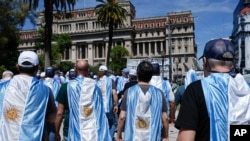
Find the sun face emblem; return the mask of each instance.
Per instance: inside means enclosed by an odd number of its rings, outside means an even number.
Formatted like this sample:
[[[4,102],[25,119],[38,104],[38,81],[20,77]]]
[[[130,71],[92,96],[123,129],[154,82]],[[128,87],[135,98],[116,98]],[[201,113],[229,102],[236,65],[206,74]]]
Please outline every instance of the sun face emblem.
[[[101,89],[102,94],[105,94],[105,89]]]
[[[147,126],[147,124],[145,120],[139,119],[137,123],[139,128],[146,128]]]
[[[6,111],[6,115],[7,119],[12,120],[10,121],[14,121],[18,118],[19,114],[18,116],[18,110],[14,108],[8,108]]]
[[[84,116],[88,116],[91,115],[92,112],[92,108],[88,107],[84,107],[83,110],[83,114]]]

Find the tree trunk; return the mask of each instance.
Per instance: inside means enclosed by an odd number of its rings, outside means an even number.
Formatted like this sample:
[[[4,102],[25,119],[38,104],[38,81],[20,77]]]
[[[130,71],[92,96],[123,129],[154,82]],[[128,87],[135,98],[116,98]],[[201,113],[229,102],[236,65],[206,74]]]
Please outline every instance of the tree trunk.
[[[112,20],[109,24],[109,40],[108,45],[107,56],[106,61],[106,65],[109,69],[110,59],[110,54],[112,45],[113,31],[113,22]]]
[[[45,69],[50,66],[51,66],[51,45],[52,31],[53,15],[53,5],[52,0],[44,0],[45,14],[44,13],[45,23],[45,33],[44,31],[45,37],[44,43],[45,47],[45,63],[44,65]]]

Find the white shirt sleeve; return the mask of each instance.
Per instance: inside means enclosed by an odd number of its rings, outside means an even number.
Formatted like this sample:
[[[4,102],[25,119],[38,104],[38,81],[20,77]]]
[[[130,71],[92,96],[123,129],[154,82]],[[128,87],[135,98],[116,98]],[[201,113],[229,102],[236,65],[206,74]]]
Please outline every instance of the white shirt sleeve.
[[[166,83],[167,81],[167,85],[169,92],[169,101],[174,101],[175,99],[174,94],[172,90],[172,88],[169,82],[167,80]]]

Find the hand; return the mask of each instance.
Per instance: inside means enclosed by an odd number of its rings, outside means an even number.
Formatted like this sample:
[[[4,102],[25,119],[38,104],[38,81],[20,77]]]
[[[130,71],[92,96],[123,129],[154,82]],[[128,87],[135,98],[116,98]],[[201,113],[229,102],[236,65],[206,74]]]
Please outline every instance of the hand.
[[[169,139],[167,138],[163,138],[162,141],[169,141]]]
[[[113,113],[117,114],[118,110],[118,106],[117,105],[113,107]]]
[[[176,121],[175,118],[170,118],[169,121],[169,123],[171,123],[175,124]]]

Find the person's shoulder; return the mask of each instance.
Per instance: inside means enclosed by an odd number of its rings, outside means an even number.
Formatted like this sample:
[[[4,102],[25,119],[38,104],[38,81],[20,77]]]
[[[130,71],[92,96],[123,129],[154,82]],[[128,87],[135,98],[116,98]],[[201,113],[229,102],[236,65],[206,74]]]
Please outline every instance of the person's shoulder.
[[[83,81],[84,85],[93,86],[97,86],[96,82],[97,81],[91,78],[85,77],[84,76],[84,80]]]
[[[196,80],[198,81],[193,82],[186,87],[188,88],[186,88],[183,96],[185,97],[188,96],[201,98],[203,94],[203,90],[201,82],[201,80]]]
[[[198,80],[193,82],[187,86],[187,90],[189,88],[194,88],[201,87],[201,80]]]

